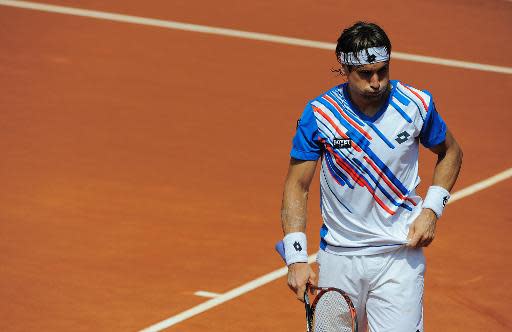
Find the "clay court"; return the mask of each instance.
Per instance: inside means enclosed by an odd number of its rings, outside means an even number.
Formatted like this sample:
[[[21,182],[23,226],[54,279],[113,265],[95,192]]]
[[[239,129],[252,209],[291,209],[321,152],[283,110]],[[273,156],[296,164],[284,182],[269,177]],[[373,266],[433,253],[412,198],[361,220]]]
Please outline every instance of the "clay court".
[[[464,163],[452,201],[438,225],[436,240],[426,249],[427,263],[425,306],[425,331],[510,331],[512,327],[511,240],[512,220],[508,212],[512,193],[511,128],[512,54],[512,1],[442,1],[290,1],[142,1],[56,0],[29,2],[1,0],[0,5],[0,145],[1,157],[0,232],[0,331],[304,331],[303,308],[286,286],[282,262],[272,247],[282,236],[279,217],[282,192],[296,120],[308,100],[342,81],[330,70],[337,65],[332,47],[342,28],[360,19],[381,23],[393,42],[392,78],[430,91],[436,98],[436,106],[464,150]],[[311,255],[318,248],[320,220],[317,180],[311,191],[308,231]],[[424,192],[431,179],[435,157],[423,148],[420,192]],[[255,38],[270,35],[307,40],[293,44]],[[229,31],[243,31],[238,36],[229,35]],[[192,27],[171,22],[191,23]],[[71,7],[89,11],[74,12]]]

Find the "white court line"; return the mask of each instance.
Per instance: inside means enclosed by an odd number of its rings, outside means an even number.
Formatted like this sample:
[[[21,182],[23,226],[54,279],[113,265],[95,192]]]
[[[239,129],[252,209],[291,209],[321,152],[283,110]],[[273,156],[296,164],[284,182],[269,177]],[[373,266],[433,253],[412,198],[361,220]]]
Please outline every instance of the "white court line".
[[[178,314],[153,325],[142,330],[139,332],[157,332],[167,328],[201,313],[230,300],[257,288],[283,276],[287,274],[287,266],[279,269],[251,281],[243,285],[229,291],[217,297],[202,303]]]
[[[192,308],[164,320],[144,329],[138,332],[158,332],[199,314],[221,304],[244,294],[286,275],[287,273],[287,267],[283,267],[260,277],[220,295],[215,298],[202,303]],[[449,204],[487,188],[497,183],[512,177],[512,167],[489,178],[476,183],[452,194]],[[316,261],[317,252],[309,257],[308,261],[310,264]]]
[[[335,44],[331,43],[276,35],[216,27],[192,24],[173,21],[156,19],[113,13],[68,7],[24,1],[4,0],[0,0],[0,5],[56,13],[100,19],[112,21],[130,23],[172,29],[233,37],[290,45],[328,50],[333,51],[335,48]],[[448,59],[397,52],[392,52],[393,59],[468,69],[508,74],[512,74],[512,67],[498,66]]]
[[[211,298],[215,298],[221,295],[222,294],[212,292],[204,291],[198,291],[194,293],[194,295],[204,297]]]
[[[222,294],[218,297],[209,300],[176,315],[157,323],[138,332],[156,332],[160,331],[199,314],[223,303],[240,296],[275,280],[286,275],[287,275],[288,268],[286,266],[269,273]],[[307,258],[310,264],[316,261],[316,253]]]
[[[477,192],[487,188],[497,183],[505,180],[508,178],[512,177],[512,168],[510,168],[489,178],[485,180],[481,181],[454,193],[451,197],[448,203],[452,203],[463,198],[473,194]]]

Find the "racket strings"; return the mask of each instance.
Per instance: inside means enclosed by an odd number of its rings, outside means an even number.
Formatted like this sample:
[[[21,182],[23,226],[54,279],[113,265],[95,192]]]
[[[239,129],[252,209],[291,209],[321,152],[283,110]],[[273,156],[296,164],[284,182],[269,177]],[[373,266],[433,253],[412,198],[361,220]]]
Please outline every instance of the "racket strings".
[[[313,332],[353,332],[353,321],[350,307],[343,295],[336,291],[327,291],[321,296],[316,304],[313,319]]]

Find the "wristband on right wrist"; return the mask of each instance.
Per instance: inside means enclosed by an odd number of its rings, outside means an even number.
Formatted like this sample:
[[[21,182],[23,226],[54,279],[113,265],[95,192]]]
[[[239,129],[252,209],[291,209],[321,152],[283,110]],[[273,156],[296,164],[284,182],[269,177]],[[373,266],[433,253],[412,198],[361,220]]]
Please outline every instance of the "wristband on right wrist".
[[[308,262],[307,245],[306,235],[301,232],[294,232],[286,235],[283,240],[285,252],[285,256],[286,264],[288,265],[299,262]]]

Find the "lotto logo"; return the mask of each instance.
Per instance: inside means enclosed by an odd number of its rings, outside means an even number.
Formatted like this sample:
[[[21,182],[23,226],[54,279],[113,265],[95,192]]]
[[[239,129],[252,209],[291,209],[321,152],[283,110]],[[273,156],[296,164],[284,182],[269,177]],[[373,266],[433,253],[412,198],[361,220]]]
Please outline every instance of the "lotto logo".
[[[404,131],[400,133],[399,133],[395,139],[399,144],[401,144],[405,142],[410,136],[410,134],[408,132]]]
[[[351,147],[352,146],[351,142],[352,143],[351,139],[346,139],[334,138],[333,141],[333,147],[339,149],[347,149]]]
[[[297,242],[294,242],[293,247],[294,245],[295,250],[299,252],[302,251],[302,248],[299,242],[295,241]]]

